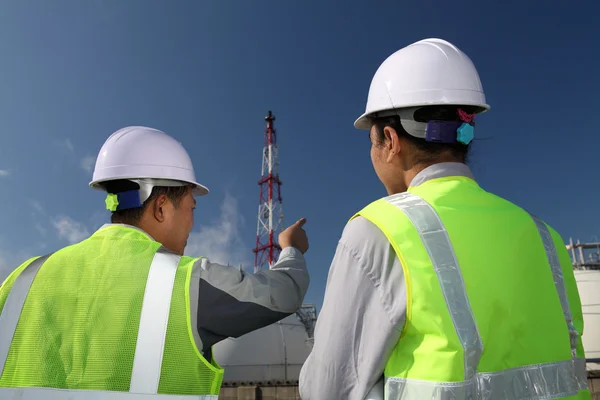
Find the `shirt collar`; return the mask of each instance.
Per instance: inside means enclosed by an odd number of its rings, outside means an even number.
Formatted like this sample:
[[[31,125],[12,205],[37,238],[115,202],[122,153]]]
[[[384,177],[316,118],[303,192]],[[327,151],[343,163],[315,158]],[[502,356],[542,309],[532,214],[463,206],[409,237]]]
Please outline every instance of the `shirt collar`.
[[[474,180],[474,177],[469,167],[465,164],[457,162],[445,162],[434,164],[420,171],[413,179],[410,184],[411,187],[420,185],[430,180],[450,176],[460,176],[469,178]]]
[[[99,231],[108,228],[116,226],[118,226],[139,231],[150,239],[154,241],[156,241],[153,237],[143,230],[137,227],[128,224],[114,223],[107,223],[102,226],[102,227],[97,230]]]

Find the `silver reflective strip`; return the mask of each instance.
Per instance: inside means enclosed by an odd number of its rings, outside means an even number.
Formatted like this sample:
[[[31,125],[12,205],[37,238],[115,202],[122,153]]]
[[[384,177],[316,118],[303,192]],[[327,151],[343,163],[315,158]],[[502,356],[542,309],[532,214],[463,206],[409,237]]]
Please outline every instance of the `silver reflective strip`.
[[[573,376],[573,364],[570,360],[559,362],[533,365],[500,371],[495,373],[480,373],[471,380],[456,382],[432,382],[406,379],[388,378],[385,384],[386,399],[390,400],[403,399],[455,400],[474,398],[480,400],[544,399],[556,399],[574,395],[580,390],[586,389],[586,372],[579,370],[577,380]],[[585,368],[585,359],[578,359],[582,361]]]
[[[589,389],[588,384],[588,375],[586,367],[586,362],[585,358],[576,358],[574,361],[575,378],[577,379],[579,390],[584,390]]]
[[[174,284],[177,269],[181,256],[159,249],[155,255],[149,270],[142,306],[140,321],[132,372],[130,388],[130,393],[147,394],[156,394],[159,384],[167,327]]]
[[[536,217],[531,215],[537,227],[539,234],[541,237],[552,272],[556,289],[558,293],[564,316],[566,322],[569,330],[571,350],[573,359],[576,359],[576,347],[579,334],[578,333],[573,324],[572,316],[568,299],[567,293],[564,282],[564,278],[554,242],[550,233],[545,223]]]
[[[483,348],[481,338],[468,300],[462,275],[451,243],[444,226],[437,213],[429,204],[419,197],[407,192],[387,197],[386,200],[400,209],[410,220],[419,233],[424,246],[428,253],[434,268],[458,337],[461,343],[464,353],[464,376],[467,381],[476,374]]]
[[[567,292],[564,281],[564,276],[554,241],[550,232],[545,223],[536,217],[530,214],[535,223],[543,243],[553,276],[556,289],[558,294],[569,333],[573,366],[571,373],[578,382],[578,386],[582,389],[587,388],[587,376],[585,359],[578,359],[576,352],[577,343],[579,338],[579,333],[574,326]]]
[[[50,255],[37,258],[26,266],[17,277],[8,295],[1,314],[0,315],[0,378],[3,372],[11,345],[21,314],[22,310],[31,286],[36,275],[40,268]]]
[[[476,398],[483,400],[535,399],[554,399],[574,395],[581,390],[587,389],[587,374],[584,359],[576,358],[575,349],[578,334],[573,325],[561,267],[552,238],[545,224],[533,216],[546,250],[569,331],[573,359],[554,363],[532,365],[500,371],[495,373],[476,373],[483,348],[480,336],[468,300],[459,266],[447,233],[436,211],[421,198],[407,192],[385,198],[388,202],[398,207],[410,220],[419,233],[424,246],[429,255],[436,273],[458,336],[464,350],[465,380],[458,382],[439,382],[392,378],[386,378],[385,389],[385,398],[389,400],[402,399],[453,400]]]
[[[39,388],[0,388],[0,399],[5,400],[41,400],[118,400],[218,400],[218,395],[192,395],[148,394],[108,391],[82,390],[71,390],[47,388]]]

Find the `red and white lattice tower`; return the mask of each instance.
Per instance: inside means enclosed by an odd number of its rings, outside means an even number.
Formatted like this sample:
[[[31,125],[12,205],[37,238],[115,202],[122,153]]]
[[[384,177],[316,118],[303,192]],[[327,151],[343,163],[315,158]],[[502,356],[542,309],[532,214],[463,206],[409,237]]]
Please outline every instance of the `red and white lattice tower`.
[[[279,178],[278,168],[279,166],[276,131],[273,123],[275,118],[270,110],[265,118],[267,125],[265,133],[263,153],[261,178],[258,183],[260,187],[260,193],[258,213],[256,248],[252,251],[255,253],[255,260],[254,273],[263,268],[271,268],[277,260],[281,249],[277,241],[278,235],[283,223],[283,216],[282,201],[280,187],[282,183]]]

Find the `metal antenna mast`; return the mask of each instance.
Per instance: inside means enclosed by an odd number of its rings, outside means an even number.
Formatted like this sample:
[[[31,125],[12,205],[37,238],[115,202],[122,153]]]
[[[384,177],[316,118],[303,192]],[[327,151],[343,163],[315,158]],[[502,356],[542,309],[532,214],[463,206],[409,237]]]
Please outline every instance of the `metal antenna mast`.
[[[278,234],[283,223],[283,216],[282,201],[280,187],[282,183],[279,177],[278,169],[279,165],[276,130],[274,128],[275,117],[270,110],[265,118],[267,125],[264,135],[264,144],[262,162],[261,178],[258,183],[260,187],[260,193],[258,213],[256,247],[253,251],[255,254],[255,261],[254,272],[266,267],[270,269],[278,258],[281,248],[277,241]]]

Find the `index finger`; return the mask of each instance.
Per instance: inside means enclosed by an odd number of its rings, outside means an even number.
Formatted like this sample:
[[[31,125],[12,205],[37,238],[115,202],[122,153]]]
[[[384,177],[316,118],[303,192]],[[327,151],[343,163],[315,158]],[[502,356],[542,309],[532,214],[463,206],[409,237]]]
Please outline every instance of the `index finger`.
[[[302,218],[300,219],[295,223],[297,226],[302,227],[306,222],[306,218]]]

